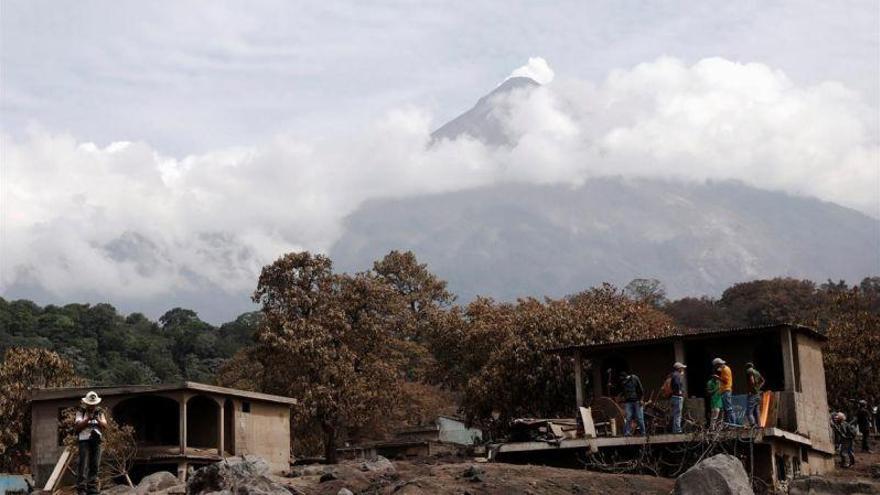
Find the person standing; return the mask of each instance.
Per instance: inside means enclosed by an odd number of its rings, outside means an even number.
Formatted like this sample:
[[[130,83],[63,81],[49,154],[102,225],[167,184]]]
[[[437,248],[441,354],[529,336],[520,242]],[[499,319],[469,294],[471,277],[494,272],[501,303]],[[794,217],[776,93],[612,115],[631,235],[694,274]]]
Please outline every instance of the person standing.
[[[865,453],[870,453],[869,444],[869,439],[872,415],[866,400],[859,400],[859,406],[856,413],[856,421],[862,436],[861,451]]]
[[[732,372],[725,361],[719,357],[713,360],[713,365],[720,381],[720,388],[722,403],[724,414],[724,421],[731,424],[737,424],[733,413],[732,400],[732,393],[733,383]]]
[[[636,420],[639,430],[642,435],[646,435],[643,406],[642,402],[644,393],[642,385],[638,376],[634,374],[630,374],[625,371],[620,371],[620,381],[624,403],[625,411],[624,436],[630,436],[632,433],[632,421]]]
[[[850,467],[855,464],[855,457],[853,451],[853,444],[855,433],[851,425],[847,423],[845,414],[841,412],[837,412],[832,415],[832,430],[834,435],[835,447],[840,456],[841,462],[841,467],[846,468]]]
[[[720,379],[717,374],[713,374],[707,382],[706,387],[706,396],[709,401],[710,411],[710,428],[715,429],[719,427],[722,406],[722,402],[720,388]]]
[[[101,399],[95,391],[89,391],[81,400],[81,405],[76,413],[74,427],[78,440],[78,460],[76,477],[77,495],[95,495],[99,493],[97,484],[101,455],[101,445],[103,437],[103,431],[107,426],[107,420],[103,410],[97,407]]]
[[[765,380],[759,371],[755,368],[753,363],[750,362],[745,364],[748,388],[746,419],[750,426],[754,428],[759,427],[760,419],[760,409],[762,389],[765,383]]]
[[[685,395],[684,376],[685,370],[687,366],[677,361],[673,366],[670,383],[671,393],[670,400],[672,412],[672,433],[682,433],[682,421],[683,403]]]

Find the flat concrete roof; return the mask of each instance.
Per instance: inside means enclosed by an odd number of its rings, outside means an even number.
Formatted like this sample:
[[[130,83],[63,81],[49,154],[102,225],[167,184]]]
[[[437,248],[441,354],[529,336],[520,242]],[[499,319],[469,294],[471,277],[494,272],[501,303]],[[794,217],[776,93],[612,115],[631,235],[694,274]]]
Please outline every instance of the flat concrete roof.
[[[205,384],[194,382],[187,381],[171,384],[106,386],[51,388],[43,388],[32,390],[31,400],[35,401],[44,401],[66,399],[81,398],[89,391],[95,391],[101,396],[135,395],[185,390],[210,393],[259,401],[293,405],[297,405],[297,399],[288,397],[248,391]]]
[[[574,345],[547,349],[543,352],[559,354],[570,354],[580,350],[584,356],[605,351],[672,343],[679,340],[686,341],[756,335],[776,331],[787,328],[794,332],[804,334],[821,341],[827,341],[827,336],[810,327],[797,324],[781,323],[746,327],[728,328],[677,329],[670,333],[659,337],[615,342]]]
[[[669,433],[647,436],[623,436],[564,439],[556,443],[541,441],[512,442],[500,444],[496,452],[503,453],[569,449],[589,449],[594,451],[601,448],[629,446],[670,444],[694,442],[705,440],[703,436],[697,433],[689,433],[673,434]],[[798,434],[785,431],[774,427],[758,429],[754,434],[754,441],[760,443],[766,439],[777,438],[807,446],[812,447],[810,439]],[[724,430],[713,433],[715,438],[728,440],[748,438],[752,433],[748,430]]]

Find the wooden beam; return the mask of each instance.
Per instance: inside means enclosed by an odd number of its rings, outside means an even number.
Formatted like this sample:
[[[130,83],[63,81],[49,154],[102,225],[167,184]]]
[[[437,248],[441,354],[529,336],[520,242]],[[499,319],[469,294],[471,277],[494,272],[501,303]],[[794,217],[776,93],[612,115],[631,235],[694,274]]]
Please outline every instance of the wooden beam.
[[[796,391],[794,354],[791,330],[787,327],[783,327],[779,333],[780,337],[782,353],[784,381],[784,391]]]
[[[575,364],[574,362],[575,374],[575,381],[576,403],[577,407],[582,407],[584,404],[584,392],[583,369],[582,355],[580,350],[576,350],[574,354]]]

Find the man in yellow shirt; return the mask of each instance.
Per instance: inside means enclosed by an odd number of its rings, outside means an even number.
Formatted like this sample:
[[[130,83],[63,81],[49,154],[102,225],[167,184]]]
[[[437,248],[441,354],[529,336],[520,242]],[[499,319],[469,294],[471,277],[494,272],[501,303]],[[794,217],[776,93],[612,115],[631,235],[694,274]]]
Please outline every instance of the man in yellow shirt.
[[[722,402],[722,407],[724,411],[725,422],[732,424],[737,424],[733,414],[732,399],[732,390],[733,384],[732,371],[727,365],[725,361],[720,358],[714,358],[713,363],[716,373],[720,379],[720,383],[719,390],[721,394]]]

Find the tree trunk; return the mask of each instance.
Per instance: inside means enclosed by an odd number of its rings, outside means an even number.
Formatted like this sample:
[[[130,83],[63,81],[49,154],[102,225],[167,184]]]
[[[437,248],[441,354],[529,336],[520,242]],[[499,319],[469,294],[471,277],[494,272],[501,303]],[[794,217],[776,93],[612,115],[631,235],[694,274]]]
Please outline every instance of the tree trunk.
[[[338,463],[336,445],[336,437],[337,431],[335,426],[325,422],[323,425],[324,436],[325,462],[328,464],[334,464]]]

